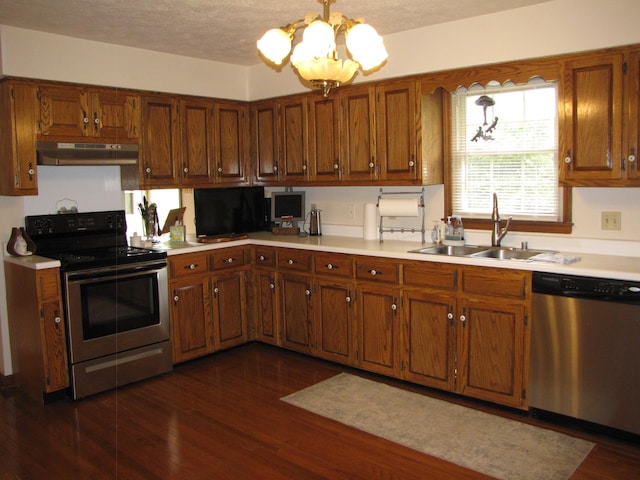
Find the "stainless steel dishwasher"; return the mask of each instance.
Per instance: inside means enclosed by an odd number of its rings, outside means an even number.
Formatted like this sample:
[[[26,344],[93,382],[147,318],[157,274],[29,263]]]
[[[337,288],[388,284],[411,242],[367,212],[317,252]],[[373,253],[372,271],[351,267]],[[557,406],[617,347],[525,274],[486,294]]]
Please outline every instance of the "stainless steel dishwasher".
[[[625,281],[534,272],[533,277],[533,307],[531,323],[531,361],[528,400],[530,408],[564,415],[635,434],[640,434],[640,282]]]

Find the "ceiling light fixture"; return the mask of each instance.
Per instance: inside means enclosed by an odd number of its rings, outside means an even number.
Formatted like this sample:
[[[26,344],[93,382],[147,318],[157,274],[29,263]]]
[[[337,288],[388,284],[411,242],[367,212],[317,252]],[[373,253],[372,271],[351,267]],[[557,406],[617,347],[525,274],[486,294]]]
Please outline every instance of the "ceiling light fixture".
[[[372,26],[365,24],[362,18],[350,19],[337,12],[330,13],[329,5],[336,0],[317,0],[324,5],[323,15],[309,13],[304,18],[282,27],[268,30],[257,43],[258,49],[265,58],[277,66],[281,65],[291,51],[292,43],[295,33],[299,29],[304,29],[302,41],[296,45],[291,54],[291,62],[300,76],[314,87],[321,89],[326,97],[331,89],[351,80],[360,67],[365,73],[379,67],[388,57],[382,38]],[[346,46],[351,59],[339,60],[336,48],[336,39],[340,33],[344,33]]]

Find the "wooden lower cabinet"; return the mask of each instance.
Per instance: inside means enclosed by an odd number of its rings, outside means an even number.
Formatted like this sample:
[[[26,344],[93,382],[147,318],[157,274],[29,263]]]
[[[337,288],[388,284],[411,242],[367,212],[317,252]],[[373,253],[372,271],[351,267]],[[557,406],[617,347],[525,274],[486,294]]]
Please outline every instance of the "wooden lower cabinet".
[[[458,380],[457,393],[515,407],[526,406],[526,396],[524,378],[525,341],[527,337],[525,306],[491,299],[468,298],[461,301],[461,319],[458,328]]]
[[[281,346],[304,353],[312,353],[312,322],[313,318],[312,307],[312,278],[308,275],[293,274],[285,271],[280,277],[280,298],[282,327],[281,340]]]
[[[398,376],[400,372],[399,366],[400,358],[400,323],[401,319],[399,305],[401,294],[399,288],[375,285],[363,284],[358,286],[357,291],[359,315],[357,339],[358,343],[358,353],[357,366],[370,371],[392,376]]]
[[[237,272],[230,272],[211,277],[213,295],[212,304],[213,308],[214,346],[216,350],[230,347],[245,343],[248,339],[247,329],[245,271],[241,270]]]
[[[212,315],[210,291],[210,279],[206,277],[170,282],[171,296],[170,318],[171,324],[173,357],[174,363],[178,363],[211,353],[213,349],[213,344],[211,320]]]
[[[254,316],[254,327],[256,339],[262,342],[274,345],[280,345],[279,311],[279,307],[277,283],[277,272],[270,270],[255,270],[253,274]]]
[[[170,310],[173,356],[174,364],[205,355],[215,351],[248,342],[246,269],[243,248],[232,248],[216,250],[208,255],[204,253],[177,255],[168,259],[170,281],[169,286],[171,303]]]
[[[355,325],[354,302],[355,288],[352,282],[345,282],[328,279],[318,279],[315,283],[313,292],[314,296],[315,330],[314,351],[316,356],[341,363],[350,365],[355,362]]]
[[[454,313],[456,309],[456,299],[455,295],[439,292],[420,290],[405,290],[403,294],[404,313],[403,330],[403,348],[404,362],[402,375],[406,380],[432,387],[450,391],[454,391],[456,383],[456,330],[454,320]]]
[[[44,396],[65,389],[70,385],[69,381],[64,314],[62,306],[62,294],[59,268],[36,270],[9,262],[4,262],[7,293],[9,324],[14,375],[18,386],[32,398],[42,401]]]

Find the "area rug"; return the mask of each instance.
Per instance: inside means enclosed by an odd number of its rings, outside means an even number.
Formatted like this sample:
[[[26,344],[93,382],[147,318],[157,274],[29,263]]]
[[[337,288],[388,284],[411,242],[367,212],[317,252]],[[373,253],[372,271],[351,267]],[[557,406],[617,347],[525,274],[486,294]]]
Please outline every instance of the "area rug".
[[[580,439],[432,398],[345,373],[336,376],[282,398],[285,402],[425,453],[502,480],[567,480],[589,453],[594,444]]]

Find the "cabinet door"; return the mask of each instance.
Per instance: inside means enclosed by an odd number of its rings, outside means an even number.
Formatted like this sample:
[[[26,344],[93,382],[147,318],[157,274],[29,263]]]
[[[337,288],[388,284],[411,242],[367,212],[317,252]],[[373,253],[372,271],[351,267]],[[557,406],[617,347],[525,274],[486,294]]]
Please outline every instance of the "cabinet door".
[[[355,329],[354,301],[355,289],[351,283],[337,282],[326,280],[318,280],[315,285],[314,294],[315,328],[316,326],[314,350],[317,356],[344,364],[353,364],[355,359],[354,349]]]
[[[170,315],[172,338],[171,336],[174,364],[201,356],[213,351],[213,339],[211,321],[210,282],[207,276],[171,283],[171,302]]]
[[[623,70],[623,58],[621,53],[594,56],[570,62],[566,66],[564,89],[565,136],[560,154],[561,178],[569,184],[587,185],[609,180],[617,180],[621,178],[621,170]]]
[[[59,86],[41,86],[39,90],[40,106],[40,135],[47,136],[82,137],[92,135],[94,125],[90,110],[89,99],[85,91],[79,87]]]
[[[226,348],[244,343],[248,340],[247,327],[245,281],[245,270],[213,276],[212,281],[213,305],[214,345],[216,350]]]
[[[67,359],[66,338],[61,301],[58,299],[42,303],[40,307],[41,319],[41,327],[43,342],[43,356],[45,379],[44,377],[45,392],[49,393],[64,389],[69,386],[69,379]]]
[[[216,103],[215,107],[214,172],[216,182],[239,184],[248,182],[246,170],[248,163],[248,136],[249,132],[248,123],[248,108],[247,104]]]
[[[296,97],[282,101],[280,107],[280,128],[282,144],[281,153],[281,157],[283,161],[284,170],[283,174],[287,181],[304,181],[308,180],[307,129],[307,98],[304,96],[296,96]]]
[[[381,176],[383,180],[418,180],[420,171],[416,140],[417,136],[417,124],[416,81],[398,81],[388,84],[384,84],[376,88],[377,138],[377,159],[381,169]]]
[[[201,185],[205,186],[213,181],[212,167],[213,163],[213,102],[199,99],[180,100],[180,105],[181,157],[181,162],[178,167],[180,171],[182,185],[187,186]]]
[[[142,101],[142,123],[141,174],[145,186],[150,187],[159,186],[170,187],[179,184],[176,159],[180,153],[178,129],[179,124],[177,102],[171,97],[159,95],[144,97]]]
[[[37,122],[40,117],[38,102],[35,88],[28,84],[6,81],[0,84],[0,132],[3,132],[3,138],[0,142],[0,163],[2,170],[0,177],[0,195],[37,195],[37,160],[35,147]]]
[[[252,142],[254,150],[253,155],[255,163],[255,173],[257,182],[274,182],[278,180],[279,176],[278,168],[279,150],[278,125],[278,117],[277,104],[273,101],[253,103],[252,110]]]
[[[405,315],[403,326],[404,350],[403,348],[404,363],[403,377],[410,381],[424,385],[449,391],[453,391],[455,384],[455,337],[454,316],[456,309],[456,296],[422,291],[404,291],[404,307]]]
[[[399,374],[399,367],[398,369],[400,340],[399,341],[400,328],[399,324],[400,320],[399,310],[400,294],[399,289],[379,287],[374,285],[359,285],[357,292],[359,313],[358,332],[358,367],[375,372],[387,375],[395,376]]]
[[[327,98],[321,95],[313,95],[308,99],[309,109],[309,165],[311,180],[315,182],[335,182],[341,179],[343,167],[340,163],[340,119],[339,100],[338,96],[331,96]]]
[[[375,90],[373,86],[364,86],[360,87],[353,87],[343,90],[340,95],[341,109],[341,147],[342,151],[341,158],[345,164],[345,178],[350,181],[377,180],[379,176],[379,167],[377,163],[375,145]]]
[[[304,275],[298,275],[287,273],[282,273],[280,279],[280,299],[282,322],[282,331],[281,346],[305,353],[311,353],[312,347],[312,302],[311,277]]]
[[[256,305],[255,319],[257,338],[261,341],[275,345],[279,345],[279,327],[278,320],[279,316],[276,273],[272,271],[265,270],[265,271],[258,270],[254,274]]]
[[[116,90],[90,91],[90,122],[89,135],[106,139],[111,139],[115,142],[121,142],[125,139],[134,139],[139,137],[140,113],[140,97],[125,94]]]
[[[622,154],[625,159],[625,166],[627,173],[627,177],[633,181],[635,186],[640,178],[640,169],[638,165],[638,157],[640,145],[640,50],[635,50],[630,54],[627,64],[628,73],[627,84],[627,98],[624,103],[629,105],[629,118],[624,120],[627,124],[626,131],[626,135]]]
[[[525,307],[521,304],[502,302],[498,299],[482,299],[468,298],[462,300],[456,321],[458,333],[458,393],[501,404],[521,408],[526,408],[525,395],[524,368],[528,362],[526,345],[527,341],[526,337],[528,329],[525,328]]]

